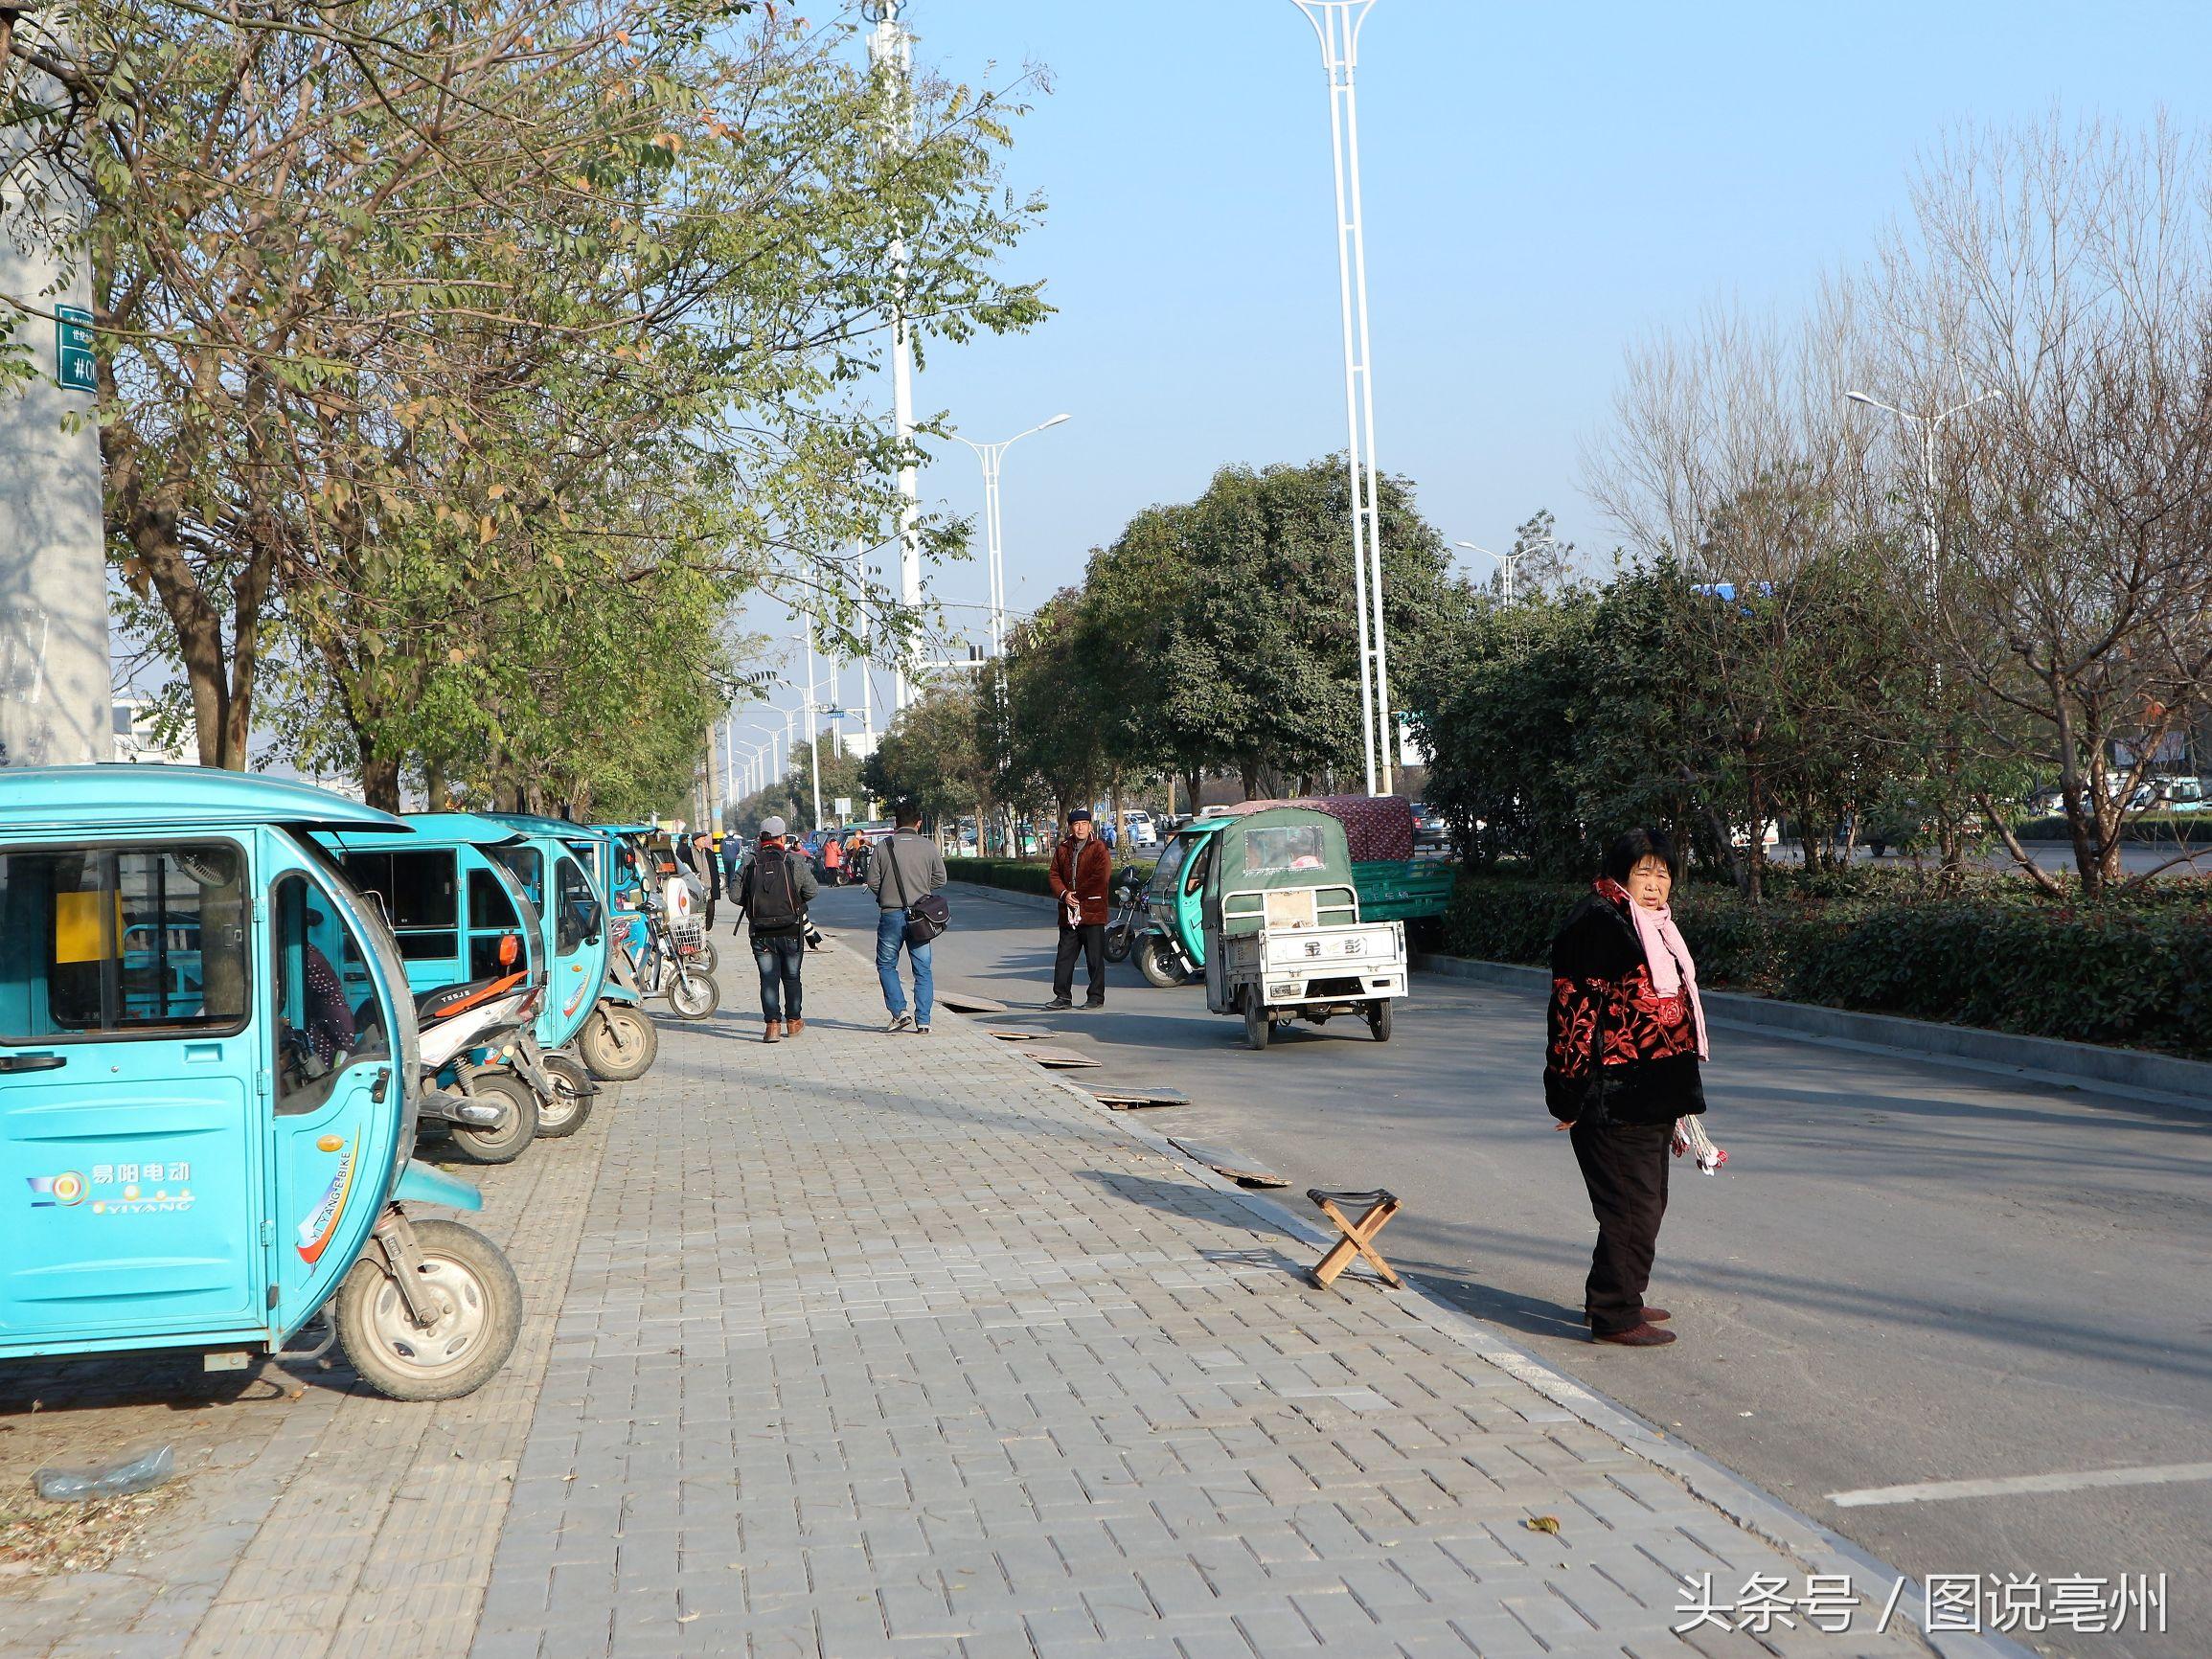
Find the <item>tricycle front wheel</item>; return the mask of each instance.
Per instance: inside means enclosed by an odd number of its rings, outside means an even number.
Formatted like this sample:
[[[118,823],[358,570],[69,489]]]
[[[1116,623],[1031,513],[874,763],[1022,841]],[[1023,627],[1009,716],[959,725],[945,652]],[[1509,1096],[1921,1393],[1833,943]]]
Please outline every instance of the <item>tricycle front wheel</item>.
[[[1174,988],[1182,983],[1182,976],[1174,964],[1160,936],[1154,933],[1141,936],[1134,943],[1135,959],[1139,971],[1150,985],[1161,989]]]
[[[472,1393],[500,1370],[514,1346],[521,1321],[522,1300],[518,1281],[501,1249],[473,1229],[450,1220],[429,1219],[410,1223],[422,1272],[419,1292],[438,1309],[429,1326],[418,1325],[385,1265],[374,1251],[355,1262],[341,1284],[331,1314],[339,1343],[361,1379],[390,1398],[414,1401],[455,1398]]]
[[[657,1030],[650,1019],[631,1005],[603,1002],[588,1015],[577,1040],[579,1054],[594,1076],[604,1081],[628,1081],[643,1077],[657,1056]]]

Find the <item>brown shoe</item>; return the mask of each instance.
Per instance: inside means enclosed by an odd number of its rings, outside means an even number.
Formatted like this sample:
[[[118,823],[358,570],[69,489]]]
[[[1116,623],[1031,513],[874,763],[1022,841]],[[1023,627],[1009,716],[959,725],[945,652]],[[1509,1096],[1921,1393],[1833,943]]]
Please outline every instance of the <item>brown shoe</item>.
[[[785,1034],[788,1036],[795,1036],[804,1031],[804,1020],[800,1018],[793,1018],[786,1023]],[[1660,1313],[1659,1318],[1665,1318],[1666,1314]]]
[[[1653,1347],[1671,1344],[1676,1340],[1675,1333],[1647,1323],[1640,1324],[1621,1331],[1593,1333],[1593,1341],[1622,1346]]]
[[[781,1041],[783,1034],[782,1022],[768,1021],[765,1026],[764,1041],[771,1044]]]
[[[1669,1310],[1645,1305],[1640,1310],[1641,1319],[1646,1324],[1655,1325],[1669,1321],[1672,1316]]]

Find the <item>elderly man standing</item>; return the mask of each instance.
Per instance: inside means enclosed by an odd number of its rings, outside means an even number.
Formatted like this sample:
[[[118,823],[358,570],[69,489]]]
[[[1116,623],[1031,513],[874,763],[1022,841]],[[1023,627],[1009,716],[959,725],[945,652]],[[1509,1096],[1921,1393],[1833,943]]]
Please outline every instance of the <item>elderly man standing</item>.
[[[1056,958],[1052,1010],[1071,1009],[1075,961],[1079,951],[1086,958],[1088,982],[1085,1009],[1098,1009],[1105,1005],[1105,929],[1110,914],[1111,853],[1097,836],[1090,809],[1078,807],[1069,814],[1069,832],[1055,852],[1048,884],[1059,905],[1059,941]]]

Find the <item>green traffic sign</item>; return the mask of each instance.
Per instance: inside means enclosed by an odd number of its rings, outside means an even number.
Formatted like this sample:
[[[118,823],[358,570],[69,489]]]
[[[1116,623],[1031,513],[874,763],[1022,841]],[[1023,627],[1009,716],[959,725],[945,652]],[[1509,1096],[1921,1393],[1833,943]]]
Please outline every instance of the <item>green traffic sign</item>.
[[[93,392],[99,390],[93,347],[94,337],[92,313],[84,307],[58,305],[56,308],[57,382],[64,389]]]

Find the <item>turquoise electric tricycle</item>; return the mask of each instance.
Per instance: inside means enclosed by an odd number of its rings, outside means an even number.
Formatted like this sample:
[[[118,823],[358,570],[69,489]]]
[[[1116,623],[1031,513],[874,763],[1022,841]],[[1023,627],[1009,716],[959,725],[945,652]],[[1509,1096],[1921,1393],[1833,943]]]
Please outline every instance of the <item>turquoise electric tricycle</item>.
[[[356,888],[376,901],[395,932],[410,986],[420,997],[473,989],[488,992],[508,974],[500,953],[512,938],[518,946],[524,973],[538,992],[528,1022],[508,1028],[495,1043],[453,1056],[439,1081],[498,1108],[498,1122],[486,1129],[454,1126],[450,1131],[456,1148],[473,1163],[512,1162],[536,1139],[573,1135],[588,1120],[596,1085],[582,1061],[559,1050],[575,1037],[604,972],[595,901],[573,859],[565,872],[539,847],[506,824],[463,813],[410,815],[403,831],[320,831]],[[586,908],[566,910],[568,926],[543,905],[549,874],[563,890],[582,886]]]
[[[199,1350],[213,1371],[278,1352],[320,1312],[363,1381],[397,1399],[445,1399],[472,1392],[503,1366],[520,1328],[520,1286],[500,1248],[465,1224],[410,1216],[407,1203],[479,1209],[477,1190],[411,1159],[422,1101],[417,1020],[400,952],[382,918],[315,838],[315,830],[405,830],[393,816],[305,785],[211,769],[138,763],[0,772],[0,1201],[8,1217],[0,1259],[0,1358],[157,1349]]]
[[[486,814],[549,849],[557,847],[570,855],[599,906],[589,932],[597,951],[599,982],[575,1038],[578,1053],[593,1076],[604,1081],[633,1080],[645,1075],[657,1057],[657,1029],[642,1008],[642,999],[621,944],[628,927],[643,924],[641,864],[620,830],[582,826],[566,820],[518,813]],[[557,898],[570,893],[571,876],[557,883]],[[581,911],[570,913],[570,926]]]

